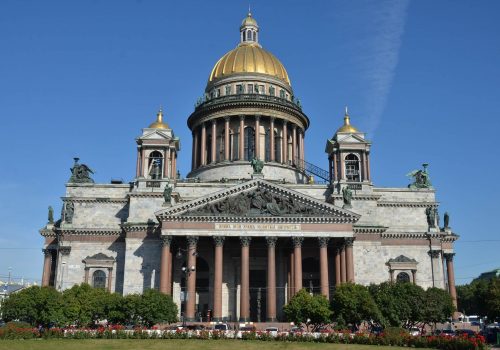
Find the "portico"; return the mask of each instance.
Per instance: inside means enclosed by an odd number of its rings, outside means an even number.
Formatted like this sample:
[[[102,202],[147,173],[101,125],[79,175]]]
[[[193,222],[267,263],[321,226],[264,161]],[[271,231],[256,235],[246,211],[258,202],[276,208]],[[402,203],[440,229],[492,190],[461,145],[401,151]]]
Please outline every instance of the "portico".
[[[161,225],[163,242],[175,242],[175,249],[183,253],[181,259],[172,262],[173,250],[162,250],[162,266],[174,271],[160,271],[160,285],[170,284],[174,287],[173,298],[184,312],[185,319],[191,321],[197,319],[197,314],[210,310],[214,320],[263,321],[274,321],[280,318],[282,307],[296,293],[303,288],[328,297],[338,279],[340,283],[353,280],[354,260],[352,255],[353,225],[357,220],[357,215],[329,204],[315,200],[263,180],[253,180],[191,202],[157,212]],[[210,284],[207,290],[200,293],[196,277],[196,260],[203,260],[209,267]],[[308,260],[319,263],[319,277],[304,273],[303,265]],[[345,264],[339,267],[343,277],[337,278],[335,259],[337,252],[344,252]],[[186,277],[182,267],[191,269]],[[170,275],[174,276],[172,281],[168,280]],[[208,302],[200,302],[204,297]]]

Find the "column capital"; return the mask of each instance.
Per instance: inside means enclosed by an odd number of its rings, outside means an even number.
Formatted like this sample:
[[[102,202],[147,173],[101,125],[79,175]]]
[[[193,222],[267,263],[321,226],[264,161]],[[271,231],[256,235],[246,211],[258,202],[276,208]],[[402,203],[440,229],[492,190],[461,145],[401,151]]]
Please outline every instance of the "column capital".
[[[453,261],[455,254],[456,253],[443,253],[444,258],[448,261]]]
[[[217,123],[217,119],[216,118],[211,120],[212,124],[213,125]]]
[[[42,249],[42,251],[44,255],[44,256],[48,256],[51,255],[51,249],[45,248],[46,249]]]
[[[231,118],[231,116],[225,116],[224,119],[225,121],[229,122]]]
[[[251,242],[252,237],[250,236],[240,236],[240,245],[243,247],[249,247]]]
[[[353,243],[355,239],[354,237],[349,237],[344,239],[345,243],[345,246],[348,247],[352,247],[353,245]]]
[[[429,256],[432,258],[439,258],[439,256],[441,252],[440,250],[432,250],[432,249],[428,251]]]
[[[173,239],[173,236],[162,235],[161,237],[162,245],[163,246],[170,246]]]
[[[255,115],[254,118],[255,116],[255,120],[260,120],[261,116],[262,115]]]
[[[186,238],[188,246],[189,247],[196,247],[198,242],[199,238],[198,236],[187,236]]]
[[[292,127],[294,131],[295,130],[297,129],[297,125],[294,123],[292,123]]]
[[[59,252],[63,255],[69,255],[71,251],[71,246],[60,246],[59,248]]]
[[[245,119],[245,115],[239,115],[240,121]]]
[[[417,270],[415,269],[411,269],[412,274],[416,274]]]
[[[273,248],[276,246],[276,243],[278,239],[278,237],[274,236],[267,236],[266,239],[267,246]]]
[[[284,119],[283,120],[283,124],[284,126],[287,125],[288,121]]]
[[[214,244],[217,247],[219,247],[224,245],[225,237],[226,236],[213,236]]]
[[[274,122],[276,119],[276,117],[272,116],[268,118],[270,119],[269,120],[272,122]]]
[[[292,238],[292,243],[294,248],[296,248],[301,247],[303,242],[304,238],[299,236],[295,236],[293,237]]]
[[[328,243],[330,239],[329,237],[318,237],[318,241],[320,248],[324,248],[328,246]]]

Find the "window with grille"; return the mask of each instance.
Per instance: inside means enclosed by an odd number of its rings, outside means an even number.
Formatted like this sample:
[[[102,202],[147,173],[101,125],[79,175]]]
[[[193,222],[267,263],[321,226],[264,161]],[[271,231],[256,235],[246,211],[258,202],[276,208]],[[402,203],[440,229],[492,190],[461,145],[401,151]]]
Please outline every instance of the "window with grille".
[[[410,276],[405,272],[401,272],[397,275],[396,280],[398,282],[410,282]]]
[[[347,181],[359,182],[360,180],[359,165],[359,160],[356,155],[352,154],[350,154],[346,156],[345,161],[345,174]]]
[[[106,275],[104,271],[100,270],[96,270],[93,274],[93,287],[96,288],[105,288],[106,286]]]

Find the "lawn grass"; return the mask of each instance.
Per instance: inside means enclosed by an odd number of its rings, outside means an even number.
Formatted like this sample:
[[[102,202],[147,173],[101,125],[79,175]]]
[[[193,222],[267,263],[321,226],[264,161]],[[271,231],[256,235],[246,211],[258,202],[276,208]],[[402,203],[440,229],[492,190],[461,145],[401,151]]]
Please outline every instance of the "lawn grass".
[[[376,346],[348,344],[309,343],[291,342],[277,342],[253,341],[231,340],[181,340],[167,339],[163,340],[121,339],[117,340],[101,339],[72,340],[64,339],[56,339],[50,340],[37,339],[33,340],[0,340],[0,350],[93,350],[133,350],[137,349],[154,350],[251,350],[280,350],[284,349],[289,350],[299,350],[303,349],[322,350],[402,350],[407,348],[390,346]]]

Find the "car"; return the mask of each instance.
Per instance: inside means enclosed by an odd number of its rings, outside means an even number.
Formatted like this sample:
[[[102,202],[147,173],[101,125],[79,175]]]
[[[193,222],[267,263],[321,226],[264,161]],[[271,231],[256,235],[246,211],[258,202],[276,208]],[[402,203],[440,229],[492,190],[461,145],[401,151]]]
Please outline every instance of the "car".
[[[435,335],[444,336],[454,337],[455,335],[455,331],[451,329],[443,329],[441,330],[437,330],[435,331]]]
[[[420,336],[421,334],[421,330],[417,327],[411,327],[408,331],[411,336]]]
[[[229,325],[224,323],[219,323],[221,324],[215,324],[213,328],[213,330],[222,331],[226,331],[230,329]]]
[[[376,335],[380,335],[382,332],[383,334],[384,328],[380,326],[372,326],[370,330],[370,333]]]
[[[469,337],[473,337],[477,335],[478,334],[474,331],[470,329],[457,329],[455,332],[456,335],[458,336],[463,335],[467,335]]]
[[[302,327],[294,326],[296,327],[292,327],[290,331],[290,334],[300,334],[304,332],[304,329]]]
[[[265,333],[266,332],[273,336],[277,336],[279,329],[276,327],[268,327],[265,329]]]

